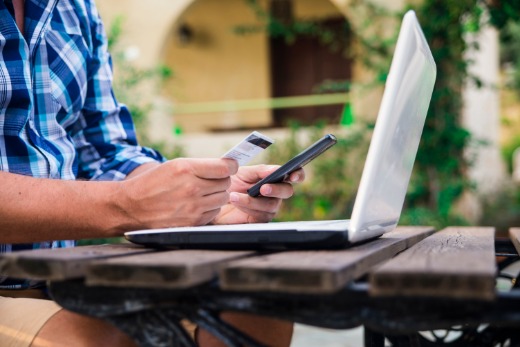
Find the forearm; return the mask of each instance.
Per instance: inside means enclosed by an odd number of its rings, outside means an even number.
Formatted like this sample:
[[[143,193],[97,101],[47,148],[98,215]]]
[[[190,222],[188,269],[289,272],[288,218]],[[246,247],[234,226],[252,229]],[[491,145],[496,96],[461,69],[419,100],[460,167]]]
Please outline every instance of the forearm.
[[[125,213],[122,203],[124,196],[119,182],[66,181],[34,178],[4,172],[0,172],[0,243],[29,243],[50,240],[77,239],[116,236],[133,227],[132,221]]]
[[[154,168],[159,166],[161,164],[158,162],[151,162],[139,166],[127,175],[126,179],[130,179],[136,177],[141,174]]]

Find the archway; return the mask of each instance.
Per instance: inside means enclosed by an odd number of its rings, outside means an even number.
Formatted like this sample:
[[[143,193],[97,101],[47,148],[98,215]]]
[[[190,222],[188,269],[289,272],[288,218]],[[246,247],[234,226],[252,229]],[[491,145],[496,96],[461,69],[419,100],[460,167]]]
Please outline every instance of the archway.
[[[163,47],[163,61],[175,71],[175,76],[166,89],[166,96],[180,105],[195,106],[190,109],[179,107],[175,115],[176,122],[187,131],[225,130],[247,128],[258,128],[285,125],[288,119],[296,119],[306,124],[322,118],[335,123],[343,106],[283,108],[276,111],[243,106],[249,102],[253,105],[263,99],[267,105],[272,98],[303,96],[315,93],[318,86],[326,79],[344,80],[352,77],[351,62],[343,53],[346,47],[338,47],[334,50],[321,43],[319,37],[300,37],[289,44],[283,39],[273,37],[265,29],[245,35],[236,30],[242,26],[265,28],[265,23],[245,0],[195,0],[177,18]],[[292,16],[299,20],[312,21],[323,28],[335,29],[345,21],[344,16],[331,0],[290,0]],[[261,9],[268,11],[271,5],[281,0],[260,0],[259,4]],[[305,77],[305,83],[301,83],[300,77]],[[228,100],[226,108],[221,104]],[[217,108],[223,108],[218,112],[214,112]]]

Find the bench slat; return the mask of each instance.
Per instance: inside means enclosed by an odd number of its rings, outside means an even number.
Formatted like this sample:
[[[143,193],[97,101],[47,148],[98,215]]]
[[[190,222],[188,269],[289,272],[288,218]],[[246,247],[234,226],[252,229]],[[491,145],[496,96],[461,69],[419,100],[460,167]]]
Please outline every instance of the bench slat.
[[[511,228],[509,231],[510,238],[515,248],[520,255],[520,228]]]
[[[401,295],[408,296],[426,296],[481,299],[490,300],[495,297],[495,285],[496,265],[494,247],[494,228],[464,227],[450,227],[432,235],[384,264],[370,275],[370,293],[375,296]]]
[[[63,280],[84,277],[86,264],[93,259],[113,257],[131,254],[140,254],[152,251],[143,247],[131,244],[107,244],[105,245],[85,246],[70,248],[32,250],[1,254],[0,257],[0,274],[16,278],[23,278],[39,280]]]
[[[252,251],[222,251],[200,250],[172,250],[169,251],[97,261],[92,263],[87,269],[86,280],[87,285],[126,287],[159,288],[184,288],[198,285],[216,278],[219,267],[232,260],[254,254]]]
[[[332,293],[344,287],[346,283],[367,273],[372,266],[392,257],[406,248],[433,233],[434,229],[430,227],[401,227],[377,239],[348,249],[320,251],[296,251],[279,253],[235,261],[228,264],[222,269],[220,276],[220,284],[223,289],[229,290],[252,291],[277,291],[295,293]]]

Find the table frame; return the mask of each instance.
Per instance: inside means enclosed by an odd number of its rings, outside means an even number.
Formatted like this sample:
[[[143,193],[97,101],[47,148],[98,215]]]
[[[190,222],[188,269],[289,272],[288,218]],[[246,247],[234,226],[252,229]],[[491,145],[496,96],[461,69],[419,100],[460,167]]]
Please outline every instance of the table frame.
[[[49,282],[50,293],[57,303],[70,310],[109,321],[130,335],[141,346],[195,346],[179,321],[187,319],[206,329],[221,339],[229,346],[247,346],[258,347],[263,346],[219,319],[219,313],[223,311],[234,311],[269,316],[314,326],[335,329],[348,329],[363,325],[365,329],[365,346],[384,346],[385,337],[395,346],[440,346],[448,344],[447,338],[433,334],[434,338],[427,339],[417,332],[440,329],[458,331],[459,337],[448,346],[467,346],[468,341],[473,341],[471,346],[492,346],[503,345],[507,340],[510,346],[520,346],[520,291],[518,278],[512,279],[515,284],[509,292],[498,292],[494,301],[422,297],[370,297],[366,277],[349,284],[342,290],[333,294],[295,294],[268,292],[241,292],[220,290],[217,280],[188,290],[101,287],[88,286],[81,280],[55,281]],[[496,255],[504,258],[499,264],[499,270],[520,259],[510,240],[500,239],[495,242]]]

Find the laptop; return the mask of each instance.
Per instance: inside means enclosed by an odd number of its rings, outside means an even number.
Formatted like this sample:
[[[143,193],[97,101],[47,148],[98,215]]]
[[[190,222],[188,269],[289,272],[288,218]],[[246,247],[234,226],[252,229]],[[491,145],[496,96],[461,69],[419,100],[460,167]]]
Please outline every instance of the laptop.
[[[409,10],[404,16],[366,160],[351,217],[345,220],[282,222],[228,225],[217,225],[194,227],[181,227],[132,231],[124,234],[130,242],[155,247],[216,249],[304,249],[341,248],[377,237],[394,229],[399,220],[431,97],[436,77],[436,66],[430,50],[414,12]]]

